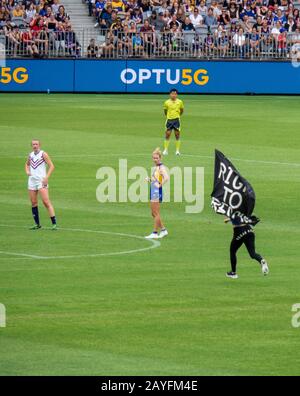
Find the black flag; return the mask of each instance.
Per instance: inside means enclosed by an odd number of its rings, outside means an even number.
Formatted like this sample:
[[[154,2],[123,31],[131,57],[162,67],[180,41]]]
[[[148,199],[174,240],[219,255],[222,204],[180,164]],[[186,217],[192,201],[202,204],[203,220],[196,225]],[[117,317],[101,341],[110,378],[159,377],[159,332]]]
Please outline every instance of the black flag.
[[[211,195],[212,199],[212,206],[215,212],[227,216],[231,218],[237,215],[249,217],[253,212],[255,204],[255,193],[251,185],[246,179],[242,177],[233,164],[219,151],[215,149],[214,189]]]

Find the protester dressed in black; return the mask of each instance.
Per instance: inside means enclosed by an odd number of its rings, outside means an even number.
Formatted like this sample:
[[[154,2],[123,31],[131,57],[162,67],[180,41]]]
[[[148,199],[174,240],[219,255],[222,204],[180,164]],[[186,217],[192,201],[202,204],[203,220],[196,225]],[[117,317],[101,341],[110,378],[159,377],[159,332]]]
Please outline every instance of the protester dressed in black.
[[[236,255],[239,248],[244,244],[251,258],[255,260],[260,264],[263,274],[266,275],[270,272],[266,261],[261,255],[256,252],[255,247],[255,236],[253,227],[260,221],[256,216],[252,216],[249,218],[247,218],[247,223],[245,223],[239,217],[231,218],[226,218],[225,222],[231,221],[233,228],[233,238],[230,245],[230,251],[231,271],[226,274],[226,276],[235,279],[239,278],[236,272],[237,261],[237,257]]]

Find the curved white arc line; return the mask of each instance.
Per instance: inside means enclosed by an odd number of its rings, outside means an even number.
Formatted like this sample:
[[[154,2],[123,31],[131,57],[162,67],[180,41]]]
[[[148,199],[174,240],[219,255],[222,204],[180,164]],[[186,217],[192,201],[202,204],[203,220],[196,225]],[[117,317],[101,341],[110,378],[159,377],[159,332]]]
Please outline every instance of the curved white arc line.
[[[5,255],[36,259],[46,260],[65,259],[74,259],[78,258],[91,257],[112,256],[137,253],[157,248],[162,244],[156,240],[145,240],[153,244],[147,247],[136,249],[128,250],[117,252],[100,253],[80,255],[51,256],[44,256],[34,255],[23,253],[17,253],[4,251],[0,251],[0,253]],[[75,232],[83,232],[103,234],[119,236],[140,239],[144,240],[146,239],[141,236],[129,234],[106,231],[74,228],[62,228],[64,227],[58,229],[61,230]],[[23,226],[19,226],[0,224],[1,227],[27,228]],[[43,227],[46,229],[52,229],[47,227]]]

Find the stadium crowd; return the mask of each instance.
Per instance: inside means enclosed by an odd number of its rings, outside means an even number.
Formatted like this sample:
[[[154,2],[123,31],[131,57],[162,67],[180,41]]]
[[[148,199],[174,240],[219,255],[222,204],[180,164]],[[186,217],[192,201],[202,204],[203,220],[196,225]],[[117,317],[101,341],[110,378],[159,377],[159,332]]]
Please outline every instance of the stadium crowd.
[[[104,38],[100,43],[96,39],[91,40],[83,55],[68,15],[59,0],[0,0],[0,37],[4,37],[8,55],[15,56],[22,54],[39,57],[46,56],[50,54],[76,56],[86,55],[93,58],[101,57],[138,56],[148,57],[157,56],[172,56],[215,57],[271,57],[288,58],[292,45],[300,43],[300,21],[299,10],[291,0],[226,0],[222,1],[200,0],[87,0],[89,14],[96,18],[96,28],[95,37],[100,36]]]
[[[80,52],[80,46],[76,39],[76,35],[70,22],[70,18],[65,9],[64,5],[60,4],[59,0],[0,0],[0,33],[5,41],[6,54],[10,56],[27,55],[35,57],[42,57],[47,56],[51,53],[57,55],[68,56],[79,56]]]
[[[291,0],[226,0],[222,1],[188,0],[117,0],[112,2],[104,0],[89,0],[89,14],[95,16],[97,21],[95,27],[99,27],[106,35],[105,43],[99,48],[93,40],[89,45],[88,56],[95,57],[100,55],[110,57],[115,53],[123,55],[142,55],[148,57],[159,54],[164,55],[187,54],[191,56],[222,57],[230,56],[237,57],[288,57],[290,49],[293,44],[300,43],[300,28],[299,9],[295,7]]]

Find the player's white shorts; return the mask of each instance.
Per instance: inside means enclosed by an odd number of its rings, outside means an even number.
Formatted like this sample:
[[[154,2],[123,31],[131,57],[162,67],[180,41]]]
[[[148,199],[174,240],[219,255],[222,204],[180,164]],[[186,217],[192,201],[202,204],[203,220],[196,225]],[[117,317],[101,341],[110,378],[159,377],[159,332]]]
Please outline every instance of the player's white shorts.
[[[42,179],[31,176],[29,176],[28,181],[28,188],[29,190],[33,190],[35,191],[39,190],[43,188],[48,188],[48,186],[45,187],[42,182]]]

